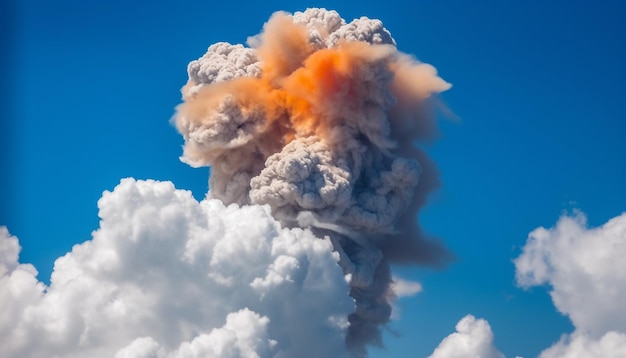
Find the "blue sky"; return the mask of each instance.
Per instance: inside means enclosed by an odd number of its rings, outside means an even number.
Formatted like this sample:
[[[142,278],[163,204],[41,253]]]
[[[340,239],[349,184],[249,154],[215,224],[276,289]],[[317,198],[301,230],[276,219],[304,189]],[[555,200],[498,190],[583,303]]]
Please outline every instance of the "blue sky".
[[[35,0],[23,0],[13,6],[11,35],[5,40],[11,66],[4,82],[7,117],[2,121],[3,146],[0,223],[21,239],[20,261],[36,265],[40,280],[47,282],[55,260],[88,238],[98,226],[97,202],[104,190],[112,190],[122,178],[169,180],[201,199],[207,191],[208,168],[194,169],[178,161],[183,140],[168,121],[180,99],[179,88],[187,81],[186,63],[201,56],[209,45],[218,41],[245,43],[247,37],[258,33],[269,16],[276,10],[296,11],[311,7],[335,9],[347,20],[362,16],[381,19],[394,37],[400,50],[434,66],[454,86],[441,97],[459,120],[440,120],[441,138],[424,146],[439,168],[443,183],[419,217],[426,231],[442,239],[458,260],[441,271],[412,267],[397,267],[401,277],[421,282],[424,292],[400,301],[401,319],[392,323],[385,338],[386,350],[372,350],[372,357],[427,356],[466,313],[487,319],[495,333],[495,344],[508,356],[533,357],[574,328],[568,318],[557,312],[545,288],[521,289],[516,286],[514,260],[530,232],[539,226],[552,227],[562,213],[578,208],[587,214],[590,226],[598,226],[626,210],[626,129],[623,96],[626,92],[625,5],[617,1],[499,2],[495,1],[335,2],[266,1],[254,3],[197,1],[143,2],[65,0],[53,3]]]

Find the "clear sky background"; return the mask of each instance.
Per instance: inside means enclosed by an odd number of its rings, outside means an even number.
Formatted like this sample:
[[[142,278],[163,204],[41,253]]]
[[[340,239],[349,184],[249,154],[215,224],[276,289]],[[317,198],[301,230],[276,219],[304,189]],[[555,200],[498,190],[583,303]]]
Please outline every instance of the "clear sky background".
[[[537,1],[515,2],[487,1],[309,1],[219,1],[55,1],[23,0],[2,5],[4,44],[3,102],[0,223],[21,239],[21,262],[33,263],[39,270],[39,279],[47,283],[55,259],[87,239],[98,226],[97,201],[104,190],[112,190],[122,178],[169,180],[201,200],[207,191],[208,168],[194,169],[179,161],[183,139],[168,121],[180,99],[180,87],[187,81],[186,63],[201,56],[210,44],[220,41],[244,44],[248,36],[256,35],[274,10],[298,11],[313,6],[337,10],[346,21],[361,16],[381,19],[396,40],[399,49],[437,67],[441,76],[454,86],[441,97],[459,120],[440,120],[441,138],[425,147],[440,169],[443,183],[419,217],[426,231],[442,239],[458,259],[443,271],[408,267],[396,268],[401,277],[422,283],[423,292],[399,302],[400,318],[391,324],[385,338],[386,350],[372,350],[372,357],[427,356],[466,313],[487,319],[495,333],[495,344],[508,356],[532,357],[573,329],[569,319],[557,312],[545,288],[518,289],[512,260],[519,255],[530,231],[540,226],[552,227],[563,212],[578,208],[587,214],[590,226],[598,226],[626,210],[626,108],[623,103],[626,92],[626,5],[619,1]]]

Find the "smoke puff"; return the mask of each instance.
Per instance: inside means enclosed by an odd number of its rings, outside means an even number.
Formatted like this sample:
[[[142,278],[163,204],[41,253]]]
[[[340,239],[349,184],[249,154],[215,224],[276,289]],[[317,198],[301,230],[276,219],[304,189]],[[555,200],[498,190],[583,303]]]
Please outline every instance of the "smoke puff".
[[[255,203],[268,204],[274,209],[273,214],[279,217],[290,218],[295,218],[298,212],[305,210],[315,212],[327,221],[335,222],[350,203],[351,195],[351,186],[349,180],[349,171],[345,162],[341,163],[341,159],[335,160],[330,151],[320,140],[311,137],[301,140],[295,140],[285,146],[282,151],[271,156],[267,159],[265,167],[259,175],[251,180],[251,188],[250,197]]]
[[[56,260],[49,288],[37,281],[34,267],[17,262],[18,239],[10,236],[5,228],[0,228],[0,267],[7,268],[0,277],[0,343],[4,355],[15,357],[61,356],[66,357],[248,357],[347,356],[344,339],[348,325],[347,317],[354,311],[354,302],[348,295],[349,287],[328,239],[315,237],[310,230],[284,228],[269,215],[267,206],[226,206],[218,200],[195,201],[189,192],[175,189],[171,183],[125,179],[111,192],[105,192],[98,204],[101,223],[92,240],[75,246],[70,253]]]
[[[329,47],[327,43],[328,36],[347,24],[336,11],[329,11],[325,9],[311,8],[303,12],[295,12],[293,15],[293,23],[300,25],[305,26],[308,33],[308,42],[318,49]]]
[[[348,24],[340,27],[330,35],[327,44],[332,46],[337,45],[341,40],[350,41],[358,41],[381,45],[384,44],[396,45],[395,41],[388,30],[384,28],[382,21],[375,19],[370,19],[366,17],[362,17],[354,20]]]
[[[400,262],[440,265],[450,257],[447,251],[435,241],[423,236],[416,221],[417,210],[425,203],[426,195],[439,184],[434,166],[414,142],[432,138],[435,129],[432,97],[451,86],[436,75],[436,69],[398,51],[394,40],[381,21],[364,17],[346,23],[337,12],[323,9],[308,9],[291,15],[283,12],[275,13],[264,26],[262,33],[247,39],[251,48],[221,43],[210,46],[206,54],[188,66],[189,80],[182,90],[184,102],[177,109],[174,121],[185,142],[182,160],[193,166],[211,165],[209,197],[240,205],[255,204],[269,205],[273,216],[287,227],[309,227],[319,235],[329,235],[340,258],[339,264],[350,278],[351,295],[356,301],[356,312],[351,315],[347,341],[354,355],[364,355],[366,344],[381,343],[379,327],[390,319],[392,294],[389,263]]]
[[[220,42],[210,46],[204,56],[197,60],[190,62],[187,69],[190,80],[200,84],[209,84],[231,80],[235,78],[248,76],[255,77],[259,76],[261,72],[260,64],[253,50],[240,45],[232,45],[225,42]],[[193,92],[197,89],[189,89]]]

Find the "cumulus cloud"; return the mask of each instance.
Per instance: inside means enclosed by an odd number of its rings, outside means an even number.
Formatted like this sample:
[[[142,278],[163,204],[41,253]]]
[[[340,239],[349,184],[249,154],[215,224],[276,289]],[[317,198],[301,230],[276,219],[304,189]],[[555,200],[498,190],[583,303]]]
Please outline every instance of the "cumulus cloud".
[[[223,357],[230,358],[244,358],[267,357],[272,356],[278,343],[276,340],[270,339],[267,331],[267,327],[270,321],[267,317],[263,317],[245,308],[237,312],[229,314],[226,319],[226,323],[223,327],[214,329],[209,334],[203,334],[195,338],[189,343],[186,342],[182,344],[176,355],[181,358]]]
[[[603,335],[598,339],[590,337],[588,334],[578,332],[568,335],[563,335],[557,343],[545,350],[540,354],[539,358],[619,358],[626,357],[626,333],[611,331]]]
[[[471,315],[467,315],[458,322],[456,326],[456,332],[451,334],[443,340],[428,358],[504,358],[504,355],[495,348],[494,343],[494,337],[489,324],[485,319],[477,319]]]
[[[188,191],[176,190],[171,183],[125,179],[111,192],[105,192],[98,204],[101,224],[91,240],[75,246],[71,252],[56,260],[49,287],[36,280],[36,271],[31,265],[18,263],[19,243],[5,228],[0,228],[0,264],[3,270],[0,280],[0,344],[5,355],[13,357],[59,356],[64,357],[250,357],[347,356],[344,338],[348,324],[347,317],[356,309],[347,283],[329,239],[314,236],[310,230],[284,228],[272,218],[267,207],[226,205],[216,200],[196,201]]]
[[[0,229],[0,275],[4,276],[7,272],[13,271],[18,264],[18,256],[21,249],[18,242],[17,237],[11,236],[6,227],[2,226]]]
[[[622,303],[626,293],[626,233],[626,213],[616,217],[598,228],[588,228],[585,215],[581,212],[576,212],[572,215],[564,215],[558,221],[555,227],[547,229],[542,227],[531,232],[521,254],[515,261],[517,283],[524,288],[541,285],[551,286],[550,295],[557,309],[570,318],[575,327],[575,331],[571,335],[562,337],[560,341],[542,353],[541,357],[614,357],[623,356],[626,349],[626,306]]]
[[[575,329],[571,334],[565,334],[552,346],[542,351],[539,358],[579,358],[626,357],[626,307],[622,302],[626,294],[626,260],[626,213],[611,219],[599,228],[588,228],[586,216],[577,210],[573,215],[563,215],[553,228],[537,228],[530,233],[520,256],[514,260],[517,284],[524,288],[545,285],[551,286],[550,295],[556,308],[571,319]],[[492,345],[493,335],[486,320],[475,320],[471,314],[462,319],[457,326],[457,332],[444,339],[431,357],[503,357]]]

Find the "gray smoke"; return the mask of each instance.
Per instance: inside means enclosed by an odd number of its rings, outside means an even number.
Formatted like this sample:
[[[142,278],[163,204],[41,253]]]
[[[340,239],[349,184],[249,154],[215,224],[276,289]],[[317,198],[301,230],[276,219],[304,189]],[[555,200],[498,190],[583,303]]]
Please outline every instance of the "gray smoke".
[[[251,48],[223,43],[211,45],[205,55],[188,65],[189,81],[182,90],[184,102],[177,109],[175,124],[185,140],[183,161],[194,166],[211,165],[209,198],[218,198],[225,203],[268,205],[274,217],[287,227],[310,227],[319,236],[328,236],[339,254],[341,267],[350,278],[351,294],[356,303],[356,310],[349,318],[350,325],[346,343],[356,356],[366,355],[366,344],[382,344],[380,327],[390,319],[392,301],[390,263],[441,265],[449,258],[448,252],[435,241],[424,237],[418,225],[416,216],[428,193],[438,186],[437,171],[431,160],[415,145],[415,141],[432,138],[434,125],[432,96],[449,88],[449,84],[438,77],[435,69],[397,51],[395,41],[380,20],[362,18],[346,23],[337,12],[323,9],[308,9],[294,14],[275,13],[265,26],[262,34],[247,39]]]

